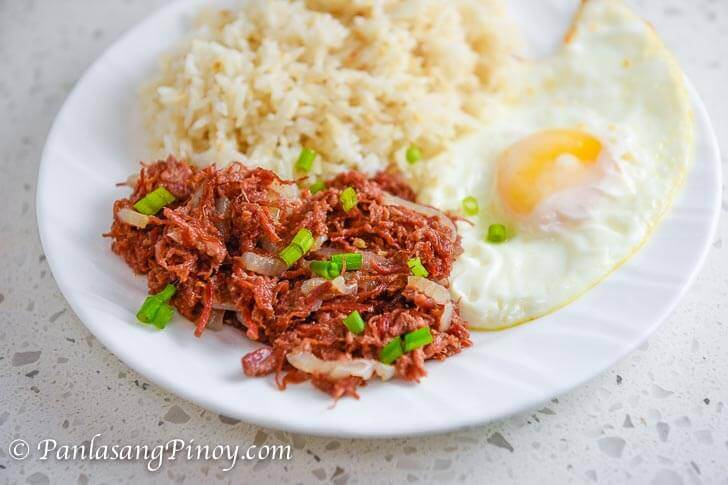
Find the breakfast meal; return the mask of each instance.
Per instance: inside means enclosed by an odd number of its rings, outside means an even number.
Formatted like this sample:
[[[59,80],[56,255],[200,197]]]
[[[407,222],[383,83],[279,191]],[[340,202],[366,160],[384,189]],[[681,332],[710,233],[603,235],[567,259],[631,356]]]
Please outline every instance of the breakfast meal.
[[[470,330],[501,330],[550,314],[587,292],[641,248],[670,207],[691,163],[694,142],[692,114],[681,69],[651,27],[619,0],[585,0],[559,51],[546,59],[526,60],[520,54],[520,38],[499,0],[248,0],[237,10],[211,10],[201,13],[191,34],[162,59],[159,71],[140,91],[151,160],[124,183],[133,193],[114,203],[110,247],[138,274],[147,275],[149,294],[136,315],[140,322],[162,329],[173,319],[175,311],[195,323],[195,336],[230,326],[263,346],[241,357],[243,372],[250,377],[273,375],[279,388],[306,380],[333,397],[358,396],[357,389],[373,378],[418,381],[426,375],[425,360],[446,360],[472,344]]]

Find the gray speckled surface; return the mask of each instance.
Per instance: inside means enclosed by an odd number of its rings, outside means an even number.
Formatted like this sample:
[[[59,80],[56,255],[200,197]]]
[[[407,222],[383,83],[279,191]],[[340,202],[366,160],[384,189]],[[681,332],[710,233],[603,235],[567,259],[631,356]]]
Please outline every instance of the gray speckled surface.
[[[34,195],[39,158],[51,121],[78,77],[115,37],[164,0],[0,0],[0,192],[4,203],[0,221],[0,482],[71,483],[170,481],[193,483],[205,481],[298,483],[442,482],[537,483],[640,483],[671,484],[728,483],[728,309],[726,305],[728,290],[728,229],[723,221],[706,265],[692,290],[664,326],[641,348],[604,375],[550,403],[547,407],[468,431],[423,438],[380,441],[321,439],[266,430],[218,416],[161,390],[134,373],[97,343],[66,305],[50,274],[37,237],[34,213]],[[706,102],[723,148],[728,146],[728,2],[724,0],[647,0],[632,2],[654,24],[677,55]],[[224,474],[215,462],[173,461],[151,476],[140,463],[12,461],[6,447],[16,437],[34,443],[47,436],[66,443],[80,443],[101,432],[106,443],[159,443],[178,436],[201,443],[292,443],[295,458],[288,462],[247,462]],[[723,211],[728,211],[728,202],[724,196]]]

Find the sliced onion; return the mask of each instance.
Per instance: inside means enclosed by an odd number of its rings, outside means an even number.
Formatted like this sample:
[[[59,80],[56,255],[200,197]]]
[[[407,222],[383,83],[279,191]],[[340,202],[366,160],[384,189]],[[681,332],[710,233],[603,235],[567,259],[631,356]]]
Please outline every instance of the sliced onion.
[[[328,240],[328,236],[324,235],[320,235],[315,237],[313,246],[312,247],[311,251],[316,251],[320,250],[324,243]]]
[[[352,282],[351,284],[347,284],[343,276],[339,276],[330,281],[331,285],[339,294],[352,295],[356,294],[358,290],[358,286],[356,282]],[[314,277],[303,282],[301,289],[304,295],[311,293],[314,289],[329,281],[323,278],[318,277]]]
[[[228,240],[230,228],[229,222],[230,214],[230,200],[226,196],[222,196],[215,199],[215,211],[218,217],[223,219],[213,223],[220,233],[223,239],[224,240]]]
[[[451,301],[444,305],[443,311],[440,317],[439,321],[439,325],[438,329],[442,332],[444,332],[448,330],[450,326],[454,312],[454,306]]]
[[[389,261],[384,257],[377,254],[373,252],[367,251],[362,251],[362,268],[367,271],[372,271],[376,267],[386,267]]]
[[[266,238],[262,238],[260,244],[262,249],[267,252],[272,253],[276,253],[276,254],[282,249],[278,247]]]
[[[280,217],[280,211],[281,210],[276,207],[269,207],[266,209],[271,218],[274,222],[279,222]]]
[[[234,304],[230,303],[215,302],[211,305],[213,310],[234,311],[238,311],[238,309]]]
[[[311,306],[308,311],[311,313],[316,312],[320,309],[323,303],[323,301],[321,298],[317,298]]]
[[[353,376],[359,377],[365,380],[369,379],[375,374],[385,381],[393,377],[395,370],[394,366],[370,359],[358,359],[334,361],[326,361],[318,358],[310,352],[304,351],[288,353],[286,357],[289,363],[294,367],[302,371],[326,376],[333,380],[338,380],[346,377]]]
[[[328,281],[325,278],[314,277],[303,282],[302,287],[301,285],[301,290],[304,295],[307,295],[316,288],[323,284],[324,284]]]
[[[139,174],[137,173],[132,173],[132,174],[128,176],[126,180],[122,183],[117,184],[117,185],[122,186],[127,186],[133,188],[135,188],[139,179]]]
[[[435,282],[423,277],[417,276],[409,276],[408,279],[407,286],[416,290],[431,298],[436,304],[444,305],[450,301],[450,292],[444,287]]]
[[[449,287],[450,283],[449,277],[445,277],[443,278],[438,280],[434,280],[439,284],[443,286],[448,287]]]
[[[205,328],[207,330],[218,331],[223,329],[224,325],[223,321],[224,317],[224,311],[213,311],[209,319]]]
[[[149,222],[149,216],[142,214],[131,209],[126,208],[122,208],[117,211],[117,216],[120,221],[138,228],[145,228]]]
[[[280,198],[288,200],[295,200],[300,198],[300,192],[297,186],[291,183],[288,184],[284,183],[276,182],[271,185],[272,190],[277,193]]]
[[[242,312],[237,311],[235,315],[237,319],[240,324],[247,328],[248,326],[242,313]]]
[[[332,280],[332,285],[339,293],[347,295],[353,295],[357,293],[358,287],[357,283],[353,282],[347,285],[344,277],[340,275]]]
[[[216,211],[217,215],[225,217],[228,213],[230,205],[230,201],[227,197],[223,196],[215,200]]]
[[[436,217],[442,225],[449,229],[451,240],[455,240],[457,236],[457,230],[452,220],[443,213],[433,208],[429,207],[409,201],[385,192],[383,196],[383,201],[385,205],[390,205],[401,206],[429,217]]]
[[[200,184],[190,197],[189,206],[193,208],[194,208],[198,207],[202,196],[204,185],[205,184]]]
[[[298,188],[295,184],[287,184],[278,182],[274,182],[271,186],[269,193],[269,200],[274,200],[276,197],[284,200],[296,200],[300,198],[300,192]],[[278,222],[280,217],[280,209],[276,207],[269,207],[267,210],[273,220]]]
[[[244,269],[259,274],[267,276],[277,276],[286,270],[286,264],[277,257],[260,255],[252,252],[244,252],[239,258]]]
[[[182,244],[182,237],[178,229],[174,227],[172,228],[167,230],[166,235],[168,237],[179,244]]]

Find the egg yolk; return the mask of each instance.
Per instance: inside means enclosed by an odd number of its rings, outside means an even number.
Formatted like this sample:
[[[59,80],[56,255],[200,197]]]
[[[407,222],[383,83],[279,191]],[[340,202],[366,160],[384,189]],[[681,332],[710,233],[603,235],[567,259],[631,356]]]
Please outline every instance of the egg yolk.
[[[498,162],[497,186],[501,199],[510,210],[519,215],[528,215],[545,199],[551,195],[568,188],[588,183],[598,175],[596,168],[602,149],[602,143],[594,136],[581,130],[567,129],[551,129],[530,135],[513,144],[501,156]]]

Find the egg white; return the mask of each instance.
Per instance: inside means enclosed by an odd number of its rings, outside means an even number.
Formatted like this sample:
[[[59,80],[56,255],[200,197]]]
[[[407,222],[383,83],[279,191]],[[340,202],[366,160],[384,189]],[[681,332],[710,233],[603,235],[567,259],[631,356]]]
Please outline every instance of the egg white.
[[[481,213],[457,224],[465,252],[455,264],[451,279],[451,291],[465,317],[475,328],[492,329],[504,328],[537,318],[565,305],[602,280],[642,245],[671,203],[691,161],[693,150],[693,122],[683,77],[675,61],[650,26],[636,16],[621,0],[587,0],[582,6],[562,49],[552,58],[530,63],[524,62],[511,72],[509,87],[495,107],[491,121],[443,155],[416,168],[421,201],[446,210],[461,211],[461,200],[469,195],[478,198]],[[529,135],[553,128],[580,129],[598,138],[603,146],[603,174],[595,181],[560,192],[542,202],[528,217],[516,217],[505,207],[496,187],[498,159],[509,146]],[[503,223],[509,230],[509,240],[500,244],[486,243],[485,236],[491,223]]]

